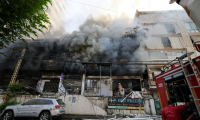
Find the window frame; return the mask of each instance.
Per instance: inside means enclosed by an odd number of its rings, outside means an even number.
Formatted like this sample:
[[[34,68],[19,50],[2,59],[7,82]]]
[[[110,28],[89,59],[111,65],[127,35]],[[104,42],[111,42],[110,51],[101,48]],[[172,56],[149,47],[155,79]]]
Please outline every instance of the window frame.
[[[168,33],[176,33],[176,31],[174,25],[175,24],[164,24],[165,27]],[[169,29],[167,28],[172,27],[172,29]]]
[[[162,45],[163,43],[164,48],[168,47],[172,47],[171,44],[171,42],[169,38],[167,37],[161,37]],[[167,38],[167,42],[166,40]],[[165,40],[164,41],[164,39],[165,39]]]
[[[186,29],[188,33],[191,33],[200,32],[199,28],[194,24],[196,23],[190,22],[185,22],[184,24]],[[192,29],[195,27],[196,27],[196,29]],[[189,30],[188,28],[189,26]]]

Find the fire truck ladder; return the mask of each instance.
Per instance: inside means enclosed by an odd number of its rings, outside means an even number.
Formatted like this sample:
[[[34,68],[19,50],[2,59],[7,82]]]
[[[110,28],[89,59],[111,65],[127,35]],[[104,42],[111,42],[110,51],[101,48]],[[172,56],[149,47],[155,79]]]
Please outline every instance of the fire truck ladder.
[[[8,86],[15,84],[15,81],[17,77],[18,73],[19,70],[24,56],[26,49],[23,49],[21,53],[21,55],[16,66],[15,70],[13,74],[10,82]],[[9,93],[9,89],[8,87],[6,93],[8,94]]]
[[[180,57],[178,57],[178,59],[182,68],[186,79],[190,90],[192,94],[193,98],[194,101],[198,111],[198,112],[200,116],[200,100],[197,96],[195,90],[195,88],[200,88],[200,78],[199,71],[197,67],[193,62],[191,58],[191,55],[194,53],[192,52],[188,53],[187,53],[183,55]],[[190,82],[194,80],[190,77],[193,76],[195,76],[196,80],[197,80],[198,84],[197,86],[193,86]],[[189,72],[187,68],[186,69],[187,65],[190,65],[192,69],[193,73],[191,75]],[[183,59],[186,59],[184,58],[188,58],[188,64],[187,61],[185,65],[183,62]]]

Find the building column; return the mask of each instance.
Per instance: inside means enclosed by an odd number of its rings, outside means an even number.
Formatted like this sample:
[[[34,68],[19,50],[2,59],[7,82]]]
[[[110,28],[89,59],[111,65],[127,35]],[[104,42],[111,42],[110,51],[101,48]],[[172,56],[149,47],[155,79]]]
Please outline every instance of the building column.
[[[82,81],[81,92],[82,97],[84,92],[85,86],[85,72],[82,77]]]

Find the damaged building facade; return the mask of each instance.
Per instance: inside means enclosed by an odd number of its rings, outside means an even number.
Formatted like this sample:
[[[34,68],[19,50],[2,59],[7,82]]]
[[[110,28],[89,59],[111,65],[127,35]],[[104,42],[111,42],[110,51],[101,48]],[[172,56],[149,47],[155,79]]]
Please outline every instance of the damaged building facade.
[[[123,108],[123,104],[121,103],[122,97],[119,91],[118,85],[120,82],[124,90],[125,95],[129,94],[131,89],[135,91],[141,91],[140,80],[141,82],[141,73],[133,73],[125,69],[121,73],[115,66],[119,64],[122,66],[128,66],[123,62],[119,62],[115,64],[107,62],[107,63],[88,62],[72,61],[66,61],[62,63],[61,59],[59,63],[55,61],[57,60],[52,60],[51,56],[43,57],[47,60],[42,60],[41,65],[37,71],[31,70],[31,66],[27,66],[29,70],[25,67],[26,63],[26,59],[29,59],[28,54],[29,56],[33,52],[27,49],[19,72],[16,80],[20,85],[21,83],[24,87],[28,87],[39,92],[41,97],[50,97],[57,98],[59,97],[63,99],[68,107],[67,106],[66,114],[92,115],[94,115],[93,106],[97,115],[104,115],[109,114],[118,113],[122,112]],[[6,68],[1,71],[0,81],[1,87],[1,97],[5,93],[13,73],[14,67],[9,69],[9,61],[5,61],[4,66]],[[38,97],[38,94],[34,95],[27,91],[23,91],[20,95],[19,101],[23,102],[31,98]],[[125,110],[126,114],[134,113],[139,113],[138,107],[139,105],[137,99],[135,102],[129,105],[129,109]],[[11,57],[11,60],[15,60],[15,65],[16,65],[20,52]],[[38,62],[38,55],[41,53],[36,53],[31,62]],[[144,106],[142,101],[142,108],[144,111]],[[58,85],[62,82],[62,86]],[[63,65],[57,65],[61,63]],[[118,68],[122,70],[122,67]]]
[[[163,65],[178,56],[182,55],[186,50],[191,51],[196,51],[191,43],[199,39],[199,30],[197,29],[189,18],[186,19],[186,13],[183,11],[175,11],[168,13],[163,11],[161,12],[145,12],[137,11],[137,16],[141,25],[139,27],[127,28],[132,26],[127,25],[122,27],[117,22],[110,25],[105,25],[105,21],[101,23],[92,19],[87,20],[80,28],[80,32],[76,31],[59,39],[37,40],[28,44],[20,43],[26,50],[16,81],[24,86],[27,86],[41,93],[40,97],[61,97],[68,107],[66,109],[66,114],[96,115],[102,115],[118,113],[133,114],[141,112],[137,109],[141,104],[143,112],[147,114],[160,114],[159,99],[156,89],[156,84],[152,77],[152,73],[157,74],[162,70]],[[16,53],[9,53],[7,58],[0,58],[1,63],[0,76],[0,86],[1,94],[5,93],[20,55],[22,48],[14,47],[16,49]],[[131,90],[140,92],[145,98],[141,101],[138,99],[133,100],[129,97],[124,101],[124,105],[121,101],[123,99],[121,94],[128,95]],[[27,96],[27,99],[34,96],[29,97],[30,92],[22,91],[21,97]],[[115,28],[120,28],[126,32],[122,35],[121,31]],[[123,89],[119,89],[119,85],[121,85]],[[175,18],[174,16],[179,16],[179,18]],[[184,14],[185,18],[181,18]]]

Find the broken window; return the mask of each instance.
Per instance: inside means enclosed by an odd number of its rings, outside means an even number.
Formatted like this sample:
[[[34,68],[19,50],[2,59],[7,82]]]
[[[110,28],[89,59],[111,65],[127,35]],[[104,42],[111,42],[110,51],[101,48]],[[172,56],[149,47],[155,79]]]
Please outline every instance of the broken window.
[[[97,86],[97,80],[93,80],[87,79],[85,83],[85,90],[96,90]]]
[[[185,23],[185,26],[188,33],[195,32],[199,32],[199,30],[195,24],[193,23]]]
[[[43,92],[51,92],[49,93],[53,92],[51,93],[57,93],[58,91],[59,80],[48,80],[50,81],[45,81],[44,88]]]
[[[77,94],[81,94],[81,90],[82,82],[80,78],[78,77],[80,76],[70,76],[72,75],[68,76],[68,79],[65,79],[64,82],[64,86],[68,94],[72,95]]]
[[[164,25],[168,33],[176,33],[175,29],[173,24],[166,24]]]
[[[171,47],[171,43],[168,37],[161,37],[162,42],[164,47]]]

